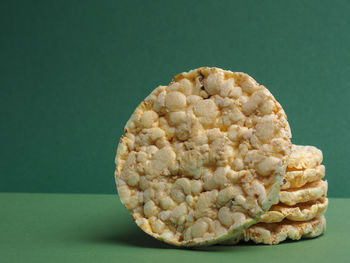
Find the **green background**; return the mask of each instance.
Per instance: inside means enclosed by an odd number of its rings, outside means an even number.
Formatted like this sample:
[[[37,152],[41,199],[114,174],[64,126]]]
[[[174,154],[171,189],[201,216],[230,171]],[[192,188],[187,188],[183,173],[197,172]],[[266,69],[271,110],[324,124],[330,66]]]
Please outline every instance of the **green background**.
[[[0,139],[0,191],[11,192],[114,193],[114,159],[117,143],[123,131],[123,126],[138,103],[158,85],[168,83],[175,74],[202,66],[214,66],[250,74],[260,83],[268,87],[285,109],[292,129],[294,143],[314,145],[323,150],[329,185],[329,197],[348,197],[350,185],[348,160],[350,141],[349,133],[350,20],[350,1],[147,1],[115,1],[0,1]]]

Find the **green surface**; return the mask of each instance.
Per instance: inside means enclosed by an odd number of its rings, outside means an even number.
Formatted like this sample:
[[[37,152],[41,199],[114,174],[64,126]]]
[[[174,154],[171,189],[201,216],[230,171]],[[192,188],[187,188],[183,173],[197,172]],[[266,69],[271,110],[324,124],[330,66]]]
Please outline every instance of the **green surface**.
[[[116,147],[126,121],[138,103],[158,85],[168,83],[175,74],[205,65],[246,72],[268,87],[283,106],[288,116],[292,130],[294,143],[315,145],[323,150],[330,188],[329,195],[336,197],[349,197],[350,189],[348,154],[350,143],[349,99],[350,53],[350,1],[319,1],[315,0],[295,1],[250,1],[126,1],[25,1],[1,0],[0,5],[0,123],[0,191],[13,192],[44,192],[115,193],[113,176]]]
[[[350,205],[350,199],[331,199],[329,208],[326,215],[327,221],[327,232],[319,238],[294,242],[289,242],[274,246],[247,244],[236,246],[216,246],[192,250],[175,248],[165,244],[148,236],[133,223],[132,218],[114,195],[45,194],[0,194],[1,217],[0,222],[0,248],[1,262],[43,262],[47,263],[54,262],[154,262],[221,262],[278,262],[348,262],[350,255],[349,246],[350,236],[350,210],[345,208]]]

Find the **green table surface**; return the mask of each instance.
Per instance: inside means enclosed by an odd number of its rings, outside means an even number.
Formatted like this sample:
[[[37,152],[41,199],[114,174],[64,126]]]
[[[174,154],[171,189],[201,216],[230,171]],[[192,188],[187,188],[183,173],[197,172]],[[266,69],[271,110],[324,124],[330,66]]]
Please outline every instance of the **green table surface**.
[[[294,242],[290,241],[274,246],[247,244],[232,246],[215,246],[197,249],[182,249],[173,247],[151,238],[135,225],[131,217],[115,195],[42,194],[26,194],[0,193],[0,262],[129,262],[213,262],[217,261],[238,262],[331,262],[349,262],[350,254],[350,230],[349,212],[350,199],[331,199],[327,213],[327,232],[319,238]]]

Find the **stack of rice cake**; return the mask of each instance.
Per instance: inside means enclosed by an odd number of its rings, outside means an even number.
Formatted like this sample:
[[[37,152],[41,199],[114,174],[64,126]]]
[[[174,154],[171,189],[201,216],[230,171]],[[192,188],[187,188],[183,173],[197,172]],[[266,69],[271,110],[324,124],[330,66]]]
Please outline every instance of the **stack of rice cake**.
[[[139,227],[153,237],[176,246],[203,246],[221,243],[232,244],[242,240],[252,240],[258,243],[276,244],[288,238],[299,239],[303,236],[313,237],[321,234],[325,228],[325,221],[323,215],[328,205],[326,197],[327,182],[321,181],[325,173],[321,150],[308,146],[292,146],[290,128],[284,110],[265,86],[259,84],[247,74],[214,68],[204,67],[176,75],[168,86],[159,86],[138,106],[125,126],[125,135],[120,140],[117,152],[115,177],[120,200],[130,212]]]
[[[293,145],[292,151],[287,168],[283,184],[280,192],[279,203],[272,206],[269,211],[262,216],[259,223],[252,226],[242,232],[241,236],[228,240],[222,244],[235,244],[242,240],[247,241],[252,241],[256,243],[271,244],[277,244],[287,239],[298,240],[302,238],[310,238],[320,236],[326,229],[326,220],[324,214],[328,208],[327,187],[327,181],[321,180],[325,175],[325,167],[321,164],[323,159],[321,151],[315,147],[311,146],[301,146]]]

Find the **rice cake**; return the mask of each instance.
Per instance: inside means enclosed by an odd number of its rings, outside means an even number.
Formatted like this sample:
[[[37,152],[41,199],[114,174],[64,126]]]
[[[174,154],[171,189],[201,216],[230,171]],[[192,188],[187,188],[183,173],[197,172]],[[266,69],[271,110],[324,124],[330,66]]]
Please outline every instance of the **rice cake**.
[[[298,240],[302,238],[312,238],[322,235],[326,230],[326,220],[324,215],[311,220],[302,222],[297,222],[293,221],[285,220],[279,223],[259,223],[250,227],[242,232],[240,236],[226,241],[221,244],[226,245],[233,245],[238,243],[242,240],[246,241],[252,241],[256,243],[260,243],[270,245],[275,245],[281,243],[287,239]]]
[[[314,200],[316,200],[327,195],[328,185],[327,181],[325,181],[319,180],[321,181],[312,182],[308,184],[307,184],[300,188],[296,188],[285,190],[280,191],[279,198],[279,202],[292,206],[298,203],[302,203]]]
[[[325,166],[323,165],[319,165],[314,168],[306,168],[302,170],[293,170],[287,166],[286,172],[281,189],[282,190],[293,188],[299,188],[303,186],[308,183],[321,180],[325,175]]]
[[[313,238],[319,236],[326,231],[326,220],[323,215],[309,221],[301,222],[297,222],[293,221],[285,220],[279,223],[268,224],[266,223],[260,223],[253,226],[246,230],[244,234],[244,240],[246,241],[250,240],[256,243],[261,243],[265,244],[274,245],[278,244],[287,239],[298,240],[302,238]]]
[[[261,216],[260,222],[267,223],[275,223],[280,222],[285,219],[293,221],[307,221],[319,216],[325,213],[328,207],[328,198],[320,198],[320,199],[303,203],[299,203],[292,207],[284,204],[273,205],[268,212]]]
[[[323,159],[323,156],[322,151],[314,146],[293,145],[292,148],[292,152],[289,159],[288,164],[288,168],[302,169],[309,168],[314,168],[321,164]]]
[[[137,225],[147,233],[156,238],[177,246],[196,246],[213,244],[239,234],[241,230],[253,224],[278,198],[279,191],[291,149],[291,133],[284,110],[268,90],[246,74],[205,67],[177,75],[168,86],[159,86],[138,106],[125,126],[125,134],[120,140],[117,151],[115,176],[119,196],[122,202],[131,213]]]

